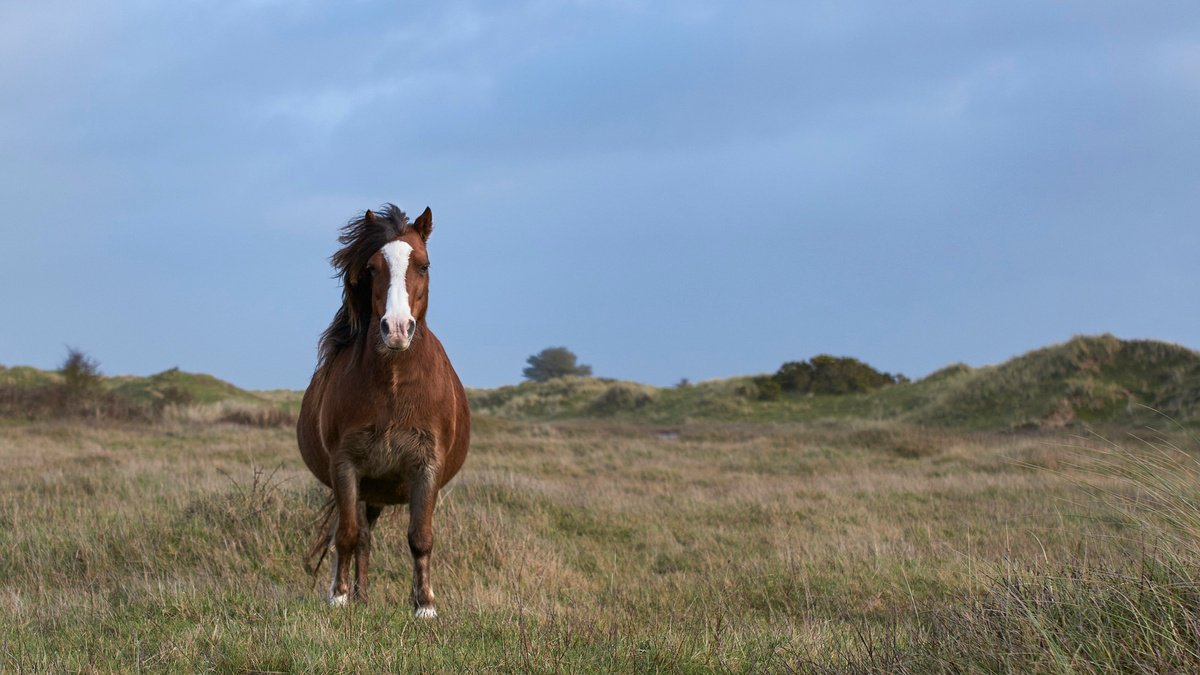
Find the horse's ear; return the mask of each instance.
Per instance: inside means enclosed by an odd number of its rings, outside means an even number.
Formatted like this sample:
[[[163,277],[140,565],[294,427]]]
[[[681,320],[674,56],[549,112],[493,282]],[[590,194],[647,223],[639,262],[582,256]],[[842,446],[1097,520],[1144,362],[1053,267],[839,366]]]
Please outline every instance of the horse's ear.
[[[432,214],[431,210],[428,206],[421,215],[416,220],[414,224],[414,228],[419,233],[423,240],[427,241],[432,231],[433,227]]]
[[[375,215],[369,208],[365,213],[364,217],[364,221],[367,223],[373,224],[377,221]]]

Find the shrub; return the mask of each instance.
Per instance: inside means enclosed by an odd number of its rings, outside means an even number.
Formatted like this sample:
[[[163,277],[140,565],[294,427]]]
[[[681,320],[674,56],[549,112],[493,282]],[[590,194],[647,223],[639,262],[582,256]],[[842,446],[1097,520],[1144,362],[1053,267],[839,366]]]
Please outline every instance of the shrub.
[[[779,399],[781,395],[781,386],[778,380],[772,376],[759,376],[752,379],[753,391],[747,389],[746,393],[748,398],[761,401],[771,401]]]
[[[812,386],[813,374],[813,365],[805,361],[799,362],[792,361],[782,365],[773,378],[782,391],[791,392],[808,392]]]
[[[870,391],[895,382],[896,378],[889,374],[878,371],[857,359],[824,355],[820,355],[811,360],[813,371],[811,390],[814,393],[836,394],[855,393]]]
[[[868,392],[890,384],[909,381],[905,377],[881,372],[854,358],[819,355],[807,361],[784,363],[770,379],[774,382],[774,392],[768,392],[767,396],[777,398],[779,391],[791,393],[829,394],[833,395]],[[756,383],[762,389],[762,378],[757,378]],[[760,396],[760,400],[771,400]]]

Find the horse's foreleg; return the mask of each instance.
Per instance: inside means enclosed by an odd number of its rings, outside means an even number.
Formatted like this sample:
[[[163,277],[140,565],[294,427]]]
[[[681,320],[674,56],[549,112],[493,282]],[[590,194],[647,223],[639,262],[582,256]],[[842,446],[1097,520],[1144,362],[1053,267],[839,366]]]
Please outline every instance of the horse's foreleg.
[[[409,501],[410,519],[408,531],[408,541],[414,564],[413,590],[412,597],[416,616],[420,618],[432,618],[437,616],[430,578],[430,563],[433,540],[432,523],[437,497],[437,479],[434,467],[428,467],[418,472],[411,484]]]
[[[370,554],[372,546],[372,535],[374,524],[382,511],[383,507],[360,502],[359,516],[360,522],[364,524],[360,532],[359,540],[355,552],[356,567],[355,572],[355,595],[356,599],[363,602],[367,602],[368,582],[368,570]]]
[[[334,537],[335,554],[329,601],[330,605],[339,606],[348,603],[350,590],[349,577],[350,564],[359,543],[360,535],[359,529],[358,478],[357,472],[351,464],[343,462],[333,465],[331,473],[332,483],[337,515],[337,525]]]

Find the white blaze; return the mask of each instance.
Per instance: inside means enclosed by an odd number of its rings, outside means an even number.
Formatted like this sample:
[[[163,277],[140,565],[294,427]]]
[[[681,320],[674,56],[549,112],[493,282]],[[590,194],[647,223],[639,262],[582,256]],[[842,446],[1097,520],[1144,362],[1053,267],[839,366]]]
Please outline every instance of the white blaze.
[[[413,248],[410,244],[402,241],[392,241],[385,245],[381,250],[389,268],[390,278],[384,318],[391,323],[396,322],[395,326],[412,317],[406,285],[406,274]]]

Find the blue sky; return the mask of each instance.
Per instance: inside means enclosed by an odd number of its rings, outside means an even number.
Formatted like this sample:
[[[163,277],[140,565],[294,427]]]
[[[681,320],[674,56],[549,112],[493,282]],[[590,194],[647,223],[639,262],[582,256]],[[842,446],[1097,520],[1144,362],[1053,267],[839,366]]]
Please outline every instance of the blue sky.
[[[767,371],[819,353],[855,356],[887,371],[919,376],[954,361],[985,365],[1081,333],[1110,332],[1200,346],[1200,225],[1200,6],[1193,2],[740,2],[605,0],[416,3],[247,0],[114,3],[0,0],[0,363],[55,367],[71,344],[99,359],[105,372],[147,374],[177,365],[254,388],[305,387],[315,361],[315,342],[340,300],[328,263],[340,225],[366,208],[392,201],[414,215],[430,205],[435,218],[430,319],[468,386],[518,382],[525,357],[547,346],[567,345],[601,375],[661,384]]]

